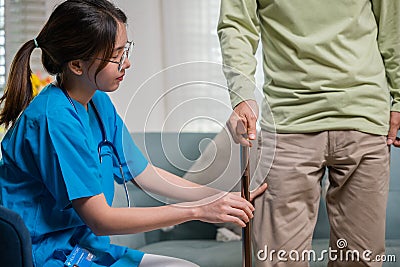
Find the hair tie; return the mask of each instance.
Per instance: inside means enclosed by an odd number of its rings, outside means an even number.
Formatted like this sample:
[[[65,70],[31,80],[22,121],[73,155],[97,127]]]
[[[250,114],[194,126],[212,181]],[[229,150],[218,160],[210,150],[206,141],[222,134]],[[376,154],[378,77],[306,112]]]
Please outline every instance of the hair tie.
[[[39,48],[39,45],[36,39],[36,38],[33,39],[35,46],[35,48]]]

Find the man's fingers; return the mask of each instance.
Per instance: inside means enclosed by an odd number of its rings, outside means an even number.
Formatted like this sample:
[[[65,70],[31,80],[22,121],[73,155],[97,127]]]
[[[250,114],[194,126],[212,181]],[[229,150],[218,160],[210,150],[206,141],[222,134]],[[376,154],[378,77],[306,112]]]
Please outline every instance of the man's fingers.
[[[396,137],[400,126],[400,112],[392,111],[390,114],[390,125],[388,134],[387,139],[387,144],[390,145],[394,144],[396,146],[400,146],[399,141],[396,141]]]
[[[387,143],[388,145],[392,145],[395,141],[396,140],[397,132],[398,131],[397,127],[393,125],[393,126],[390,127],[387,138]]]
[[[239,139],[237,135],[236,134],[236,126],[234,129],[230,120],[228,120],[226,124],[232,138],[236,144],[239,144]]]
[[[243,135],[247,134],[247,121],[246,123],[245,119],[240,119],[237,123],[236,131],[237,135]]]
[[[250,115],[247,119],[247,127],[246,132],[250,140],[255,140],[257,132],[256,127],[257,118],[254,116]]]
[[[226,124],[231,136],[233,140],[236,144],[240,144],[246,146],[251,146],[251,145],[247,139],[243,136],[243,131],[244,133],[246,132],[242,122],[240,120],[238,121],[234,119],[229,119]]]
[[[396,137],[393,143],[394,146],[396,147],[400,147],[400,138],[398,137]]]
[[[258,109],[255,103],[251,102],[247,103],[246,101],[246,103],[248,106],[247,112],[245,113],[244,114],[247,125],[246,133],[247,133],[249,139],[251,140],[255,140],[257,132],[256,127],[258,116],[258,114],[256,113]]]
[[[253,146],[249,140],[255,140],[257,132],[256,130],[256,126],[258,115],[258,106],[256,101],[252,100],[247,100],[242,102],[236,106],[227,123],[228,128],[235,143],[239,143],[244,146]]]
[[[238,139],[240,144],[244,146],[252,146],[251,141],[250,143],[248,139],[248,135],[247,126],[246,128],[247,123],[245,119],[238,121],[236,133],[237,133],[237,139]]]

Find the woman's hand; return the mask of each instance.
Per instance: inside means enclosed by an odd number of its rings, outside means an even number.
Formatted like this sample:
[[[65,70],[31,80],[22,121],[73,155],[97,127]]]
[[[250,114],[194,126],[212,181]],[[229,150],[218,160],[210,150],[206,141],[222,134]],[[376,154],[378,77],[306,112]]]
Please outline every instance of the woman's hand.
[[[217,195],[204,199],[195,203],[200,205],[195,208],[195,217],[202,221],[213,223],[218,223],[229,222],[234,223],[244,228],[246,225],[253,217],[254,206],[251,203],[240,196],[240,193],[228,193],[222,192]],[[258,196],[264,192],[267,188],[267,184],[264,183],[259,187],[250,193],[250,201],[251,201]]]
[[[234,223],[244,228],[253,216],[254,207],[251,203],[247,201],[238,194],[236,193],[230,193],[222,192],[218,194],[204,199],[203,200],[189,203],[191,205],[197,205],[194,208],[194,218],[205,222],[214,223],[222,223],[227,222]]]
[[[262,184],[256,189],[250,192],[250,202],[253,202],[254,199],[257,198],[257,197],[265,192],[268,186],[267,183],[264,183]]]

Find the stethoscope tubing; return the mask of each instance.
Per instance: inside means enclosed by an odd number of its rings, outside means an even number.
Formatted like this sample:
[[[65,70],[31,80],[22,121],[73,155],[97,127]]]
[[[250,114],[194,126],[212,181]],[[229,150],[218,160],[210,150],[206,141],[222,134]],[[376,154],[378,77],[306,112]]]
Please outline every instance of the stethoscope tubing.
[[[130,198],[128,189],[120,158],[116,149],[112,142],[107,139],[107,136],[105,127],[100,115],[92,99],[89,102],[95,114],[97,120],[100,126],[100,130],[102,135],[102,141],[99,142],[98,146],[98,150],[99,160],[102,164],[101,149],[104,146],[108,146],[112,151],[114,156],[117,160],[119,167],[120,172],[124,187],[127,204],[128,207],[131,207],[130,202]],[[69,95],[67,91],[64,89],[62,89],[63,93],[64,93],[68,100],[75,110],[78,113],[77,109],[72,99]]]

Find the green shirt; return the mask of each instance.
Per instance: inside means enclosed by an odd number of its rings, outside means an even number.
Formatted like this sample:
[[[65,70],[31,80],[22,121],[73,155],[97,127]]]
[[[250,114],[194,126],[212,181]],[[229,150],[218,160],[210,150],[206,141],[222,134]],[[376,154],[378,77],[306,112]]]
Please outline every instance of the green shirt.
[[[388,135],[390,110],[400,112],[400,0],[234,0],[221,0],[221,9],[218,30],[223,57],[224,68],[233,108],[245,99],[255,99],[254,76],[257,62],[254,56],[261,38],[263,53],[263,67],[265,82],[263,87],[264,101],[262,109],[261,127],[268,130],[275,130],[280,133],[303,133],[330,130],[356,130],[373,134]]]

